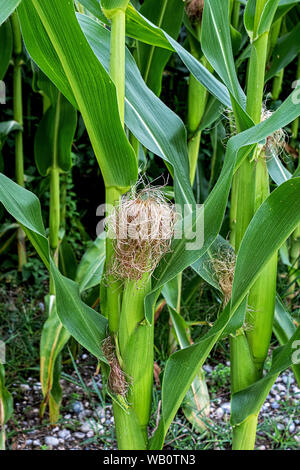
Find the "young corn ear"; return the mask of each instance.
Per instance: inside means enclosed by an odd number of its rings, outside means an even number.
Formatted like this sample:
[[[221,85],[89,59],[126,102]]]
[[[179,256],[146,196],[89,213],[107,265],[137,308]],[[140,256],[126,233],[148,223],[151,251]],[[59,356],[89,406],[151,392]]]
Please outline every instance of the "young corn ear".
[[[201,22],[204,6],[204,0],[186,0],[186,4],[185,9],[187,14],[191,21],[191,22],[196,24]]]
[[[138,192],[134,189],[122,197],[108,218],[108,237],[113,237],[112,244],[112,253],[108,269],[108,291],[113,293],[115,286],[109,282],[112,278],[123,283],[122,303],[119,319],[119,326],[114,338],[118,345],[124,377],[130,380],[130,385],[127,390],[126,399],[129,405],[129,409],[126,413],[119,405],[114,404],[114,412],[119,449],[146,449],[148,444],[147,428],[150,416],[152,394],[153,372],[153,338],[154,326],[146,322],[144,312],[144,299],[151,289],[151,274],[165,253],[170,249],[176,217],[173,206],[168,203],[159,189],[147,187]]]
[[[145,273],[151,274],[164,254],[169,251],[174,230],[175,216],[173,206],[168,203],[159,189],[147,187],[136,194],[134,189],[122,197],[112,213],[107,219],[108,231],[108,237],[113,238],[114,254],[108,272],[118,279],[137,281],[144,277]]]
[[[227,305],[231,298],[233,281],[236,261],[236,256],[233,250],[220,250],[217,257],[212,260],[213,267],[215,271],[216,277],[219,284],[220,288],[224,295],[224,305]]]

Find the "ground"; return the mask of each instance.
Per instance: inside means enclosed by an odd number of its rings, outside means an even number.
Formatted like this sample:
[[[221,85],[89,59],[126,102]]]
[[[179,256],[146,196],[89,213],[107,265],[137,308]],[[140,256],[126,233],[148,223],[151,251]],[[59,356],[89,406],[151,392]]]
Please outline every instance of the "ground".
[[[16,450],[27,449],[87,450],[106,449],[116,449],[116,444],[111,404],[107,397],[104,402],[103,398],[101,376],[95,376],[96,364],[88,354],[84,353],[76,361],[76,369],[70,374],[64,373],[62,383],[64,394],[61,416],[57,425],[50,427],[46,419],[41,423],[39,419],[39,407],[42,396],[40,383],[30,376],[25,383],[14,384],[13,392],[15,403],[15,412],[7,427],[9,447]],[[224,364],[211,365],[207,364],[205,368],[207,381],[211,396],[211,412],[207,423],[208,431],[202,435],[196,432],[180,410],[172,424],[166,439],[165,448],[194,450],[209,449],[229,449],[231,440],[229,420],[230,407],[229,394],[229,366]],[[287,371],[276,381],[260,414],[256,445],[256,449],[300,449],[300,426],[299,413],[300,389],[296,384],[291,371]],[[159,389],[155,389],[155,403],[159,398]],[[156,417],[154,412],[152,422],[155,423]]]

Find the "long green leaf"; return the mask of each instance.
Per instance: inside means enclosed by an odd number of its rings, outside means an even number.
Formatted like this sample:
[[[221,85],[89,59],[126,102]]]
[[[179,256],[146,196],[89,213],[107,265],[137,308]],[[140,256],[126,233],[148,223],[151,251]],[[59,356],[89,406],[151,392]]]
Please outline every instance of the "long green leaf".
[[[210,402],[204,371],[200,369],[186,395],[182,405],[182,409],[186,417],[199,432],[202,432],[206,430],[205,420],[209,414]],[[175,329],[179,344],[182,349],[191,345],[187,335],[188,326],[186,324],[182,316],[173,309],[169,307],[169,310],[173,325]]]
[[[50,407],[50,422],[54,423],[57,422],[62,397],[59,382],[55,384],[55,379],[54,375],[56,362],[59,360],[59,355],[65,345],[68,341],[70,337],[69,331],[64,328],[57,315],[55,301],[55,295],[47,296],[46,302],[48,313],[48,317],[43,326],[40,345],[40,378],[44,399],[42,403],[41,409],[43,412],[50,398],[53,406]],[[54,383],[56,386],[53,394],[53,387]]]
[[[204,53],[233,96],[243,109],[246,102],[246,98],[237,78],[236,71],[232,49],[230,29],[229,26],[229,1],[224,1],[220,3],[218,0],[210,0],[204,3],[204,7],[202,23],[202,38],[201,45]]]
[[[20,16],[22,30],[26,46],[31,55],[43,71],[46,60],[43,53],[43,48],[38,41],[42,23],[53,46],[56,56],[56,64],[58,58],[70,86],[85,123],[97,159],[103,175],[106,186],[115,186],[126,189],[137,180],[137,165],[134,152],[129,143],[122,127],[118,112],[118,108],[115,87],[106,71],[96,58],[81,30],[76,17],[73,4],[67,0],[54,0],[50,2],[44,2],[40,0],[23,0],[18,10]],[[51,68],[55,64],[51,63]]]
[[[300,178],[292,178],[278,187],[258,210],[250,223],[242,241],[238,254],[234,278],[231,303],[234,305],[240,302],[244,298],[245,286],[253,285],[264,265],[271,259],[273,253],[277,252],[296,226],[295,221],[300,215],[300,209],[299,205],[300,195]]]

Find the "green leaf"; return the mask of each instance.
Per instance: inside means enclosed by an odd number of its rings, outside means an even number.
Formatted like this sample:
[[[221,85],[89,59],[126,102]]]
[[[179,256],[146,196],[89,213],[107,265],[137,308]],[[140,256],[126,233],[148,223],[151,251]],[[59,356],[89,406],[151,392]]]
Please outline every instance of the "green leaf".
[[[245,28],[251,40],[253,39],[254,25],[255,10],[256,4],[256,0],[248,0],[244,11],[244,22]]]
[[[273,155],[272,157],[267,159],[267,165],[268,171],[271,177],[276,184],[279,185],[286,181],[292,177],[292,174],[284,167],[279,158],[277,155]]]
[[[13,45],[13,41],[11,25],[9,21],[5,21],[0,27],[0,42],[1,46],[0,53],[0,79],[1,81],[4,77],[8,68],[12,55]]]
[[[101,9],[100,4],[98,0],[80,0],[80,4],[82,5],[97,18],[101,21],[105,23],[107,23],[107,20]]]
[[[276,21],[280,18],[288,13],[294,6],[298,4],[300,0],[280,0],[278,8],[275,14],[274,21],[275,22]]]
[[[163,286],[162,290],[162,294],[166,301],[167,305],[171,307],[172,309],[176,310],[177,307],[178,293],[179,286],[177,277],[175,277]]]
[[[59,246],[59,268],[63,275],[73,280],[75,280],[77,269],[77,262],[75,253],[70,243],[68,243],[66,236],[64,236]]]
[[[20,18],[22,31],[25,43],[30,55],[69,100],[70,94],[69,87],[66,83],[66,77],[83,118],[97,159],[103,175],[106,186],[115,186],[124,190],[137,180],[137,164],[134,152],[127,139],[119,117],[115,86],[107,73],[95,56],[83,34],[77,20],[72,2],[65,0],[54,0],[46,3],[41,0],[23,0],[18,10]],[[45,58],[45,47],[51,56]],[[74,104],[74,100],[71,95],[70,103]],[[53,45],[49,45],[49,39]],[[59,74],[59,79],[55,80]]]
[[[143,145],[172,164],[175,173],[181,176],[177,178],[177,187],[178,201],[193,203],[194,198],[189,179],[189,171],[185,128],[181,120],[173,113],[148,89],[143,80],[132,56],[127,50],[126,63],[126,124]],[[29,52],[45,73],[63,93],[72,104],[76,106],[76,101],[58,57],[44,30],[34,9],[25,8],[23,2],[20,8],[20,16],[24,38]],[[81,26],[98,58],[108,72],[109,69],[110,33],[98,23],[83,15],[78,15]],[[40,44],[37,57],[36,53],[36,43]]]
[[[1,413],[1,418],[0,427],[4,424],[9,420],[13,413],[13,397],[8,391],[5,385],[5,371],[4,366],[0,361],[0,405],[3,411],[3,416]]]
[[[55,365],[63,348],[70,338],[70,333],[64,328],[57,315],[55,300],[55,296],[51,295],[46,297],[46,302],[48,313],[48,317],[43,326],[40,345],[40,374],[42,390],[44,399],[41,405],[41,411],[42,415],[47,404],[52,394],[52,391],[55,380],[54,373],[55,369]],[[50,416],[50,422],[56,422],[58,418],[58,412],[61,401],[61,394],[54,393],[55,396],[52,396],[52,403],[56,405],[50,407],[50,411],[56,410],[55,416]],[[56,392],[59,384],[56,384],[55,390]]]
[[[139,12],[154,24],[166,31],[169,35],[175,39],[177,39],[183,19],[184,3],[180,0],[166,0],[157,5],[157,0],[146,0],[143,4]],[[171,51],[142,43],[138,41],[137,46],[137,54],[139,66],[143,77],[148,86],[155,94],[159,96],[161,91],[162,75],[164,69],[171,55]]]
[[[17,122],[12,120],[13,121],[8,121],[0,123],[0,139],[1,141],[3,137],[8,135],[11,132],[17,130],[22,130],[22,126]]]
[[[202,36],[201,40],[202,50],[214,69],[222,79],[232,95],[243,109],[245,108],[246,98],[237,78],[233,54],[229,22],[229,1],[220,2],[217,0],[211,0],[208,2],[204,2],[204,7],[202,23]]]
[[[277,9],[279,2],[279,0],[269,0],[266,4],[263,10],[258,26],[257,34],[255,38],[253,39],[257,39],[260,36],[266,32],[269,32],[270,29],[274,18],[275,13]]]
[[[182,408],[186,417],[199,432],[202,432],[206,430],[205,420],[209,414],[210,402],[208,391],[205,379],[205,374],[202,369],[200,369],[186,395],[183,402]],[[191,345],[186,332],[188,328],[183,318],[173,309],[169,307],[169,310],[179,343],[182,349]]]
[[[9,392],[5,385],[5,371],[4,366],[0,361],[0,420],[0,449],[1,451],[5,450],[5,437],[6,439],[5,425],[12,415],[13,413],[13,397]]]
[[[45,113],[39,125],[35,136],[34,149],[35,161],[39,172],[42,176],[46,176],[51,169],[59,168],[62,171],[66,172],[70,170],[72,165],[71,152],[71,148],[77,124],[77,113],[73,106],[67,101],[61,93],[58,93],[57,100]]]
[[[296,325],[288,311],[287,311],[278,295],[277,295],[275,307],[274,323],[273,327],[273,331],[275,335],[278,340],[280,345],[285,345],[296,331]],[[300,364],[294,364],[292,367],[294,374],[300,387]]]
[[[92,287],[99,285],[101,280],[105,262],[105,232],[103,232],[88,248],[82,258],[78,267],[76,275],[76,281],[80,287],[80,291],[82,292]]]
[[[211,96],[206,104],[204,113],[200,123],[199,130],[200,131],[201,131],[210,127],[220,116],[224,108],[223,107],[220,103],[215,97]]]
[[[256,4],[256,0],[248,0],[245,10],[244,15],[244,24],[251,41],[255,41],[261,35],[270,30],[277,8],[278,8],[279,0],[268,0],[264,6],[259,22],[255,37],[254,34],[254,23]]]
[[[10,1],[4,0],[0,0],[0,25],[10,16],[17,7],[19,4],[21,0],[8,0]]]
[[[238,126],[242,131],[252,126],[254,123],[245,110],[246,106],[246,97],[241,87],[236,73],[236,69],[233,54],[233,48],[231,38],[231,34],[228,20],[229,14],[228,7],[230,2],[223,2],[220,4],[215,0],[204,3],[203,22],[201,42],[203,51],[207,58],[219,75],[225,84],[230,94],[232,105]]]
[[[6,209],[24,228],[28,230],[28,235],[36,250],[48,269],[49,269],[49,249],[48,242],[45,235],[45,230],[42,219],[40,204],[38,198],[33,194],[15,183],[4,175],[0,173],[0,200]]]
[[[300,24],[296,24],[298,25],[289,32],[283,36],[278,39],[277,43],[272,56],[271,68],[267,71],[265,79],[267,81],[274,77],[278,72],[284,68],[293,61],[298,54],[300,49]]]

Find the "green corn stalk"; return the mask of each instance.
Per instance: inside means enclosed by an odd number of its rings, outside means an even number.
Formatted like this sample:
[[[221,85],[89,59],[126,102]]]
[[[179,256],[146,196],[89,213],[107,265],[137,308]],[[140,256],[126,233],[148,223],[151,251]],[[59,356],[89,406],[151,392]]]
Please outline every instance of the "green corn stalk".
[[[50,170],[50,202],[49,225],[49,237],[50,247],[56,266],[58,266],[58,253],[59,239],[60,217],[60,170],[57,163],[57,148],[58,128],[60,124],[60,106],[61,94],[58,93],[54,126],[53,159],[52,166]],[[59,383],[59,377],[54,385],[54,377],[58,375],[54,373],[55,369],[60,368],[59,363],[61,359],[56,350],[56,343],[54,342],[51,348],[51,353],[52,359],[49,364],[52,373],[47,374],[46,385],[43,389],[44,398],[41,404],[40,411],[40,417],[43,417],[47,405],[49,402],[49,415],[51,424],[56,423],[59,417],[59,410],[62,392]],[[44,355],[46,348],[44,334],[47,329],[48,325],[45,325],[41,340],[41,383],[45,385],[44,370]],[[53,284],[53,280],[50,276],[50,288],[49,292],[50,298],[55,295],[55,288]],[[51,392],[56,385],[56,400],[53,396]],[[63,327],[59,324],[57,338],[59,337]],[[51,308],[49,308],[49,316],[48,323],[52,316],[51,313]],[[56,328],[53,324],[51,329]]]
[[[11,22],[13,34],[14,53],[13,88],[13,104],[14,120],[23,126],[22,79],[22,62],[23,64],[22,53],[23,50],[21,32],[18,17],[15,11],[11,16]],[[23,129],[19,129],[15,135],[15,170],[16,180],[19,185],[24,186],[24,165],[23,142]],[[23,267],[27,260],[26,256],[25,235],[21,227],[19,227],[17,231],[18,251],[18,270],[22,271]]]
[[[248,302],[249,310],[246,315],[246,329],[230,339],[232,371],[232,394],[252,384],[262,376],[262,370],[267,354],[271,336],[274,312],[276,288],[277,255],[274,255],[264,268],[260,276],[250,291]],[[241,166],[236,177],[235,187],[237,193],[232,202],[237,203],[237,207],[232,208],[236,217],[235,237],[234,241],[236,253],[237,252],[246,229],[254,214],[269,194],[269,181],[264,151],[258,146],[251,159],[246,160]],[[256,5],[252,49],[251,56],[249,60],[246,110],[256,125],[261,121],[261,117],[265,70],[268,44],[268,31],[256,37],[259,22],[262,12],[267,0],[257,0]],[[233,449],[250,449],[254,448],[257,420],[257,414],[249,417],[239,426],[233,428]]]
[[[127,400],[130,405],[128,415],[117,404],[114,407],[116,422],[116,430],[119,449],[132,449],[141,450],[146,449],[148,445],[147,428],[150,416],[152,396],[153,368],[153,343],[154,325],[149,325],[144,318],[144,298],[151,289],[151,278],[147,273],[141,281],[141,286],[137,286],[137,282],[129,281],[125,282],[118,336],[118,340],[123,367],[125,373],[128,381],[132,384],[129,389]],[[119,424],[117,418],[123,415]]]
[[[71,165],[71,142],[73,138],[76,126],[76,112],[61,94],[48,80],[45,84],[42,80],[41,86],[44,99],[43,103],[44,115],[36,135],[35,144],[35,158],[39,172],[44,176],[48,175],[50,182],[49,227],[49,241],[51,254],[57,267],[59,262],[60,232],[61,223],[60,184],[60,172],[69,170]],[[57,317],[54,282],[50,276],[50,284],[49,295],[45,297],[48,313],[48,318],[43,327],[40,346],[40,373],[43,396],[43,400],[40,407],[40,418],[44,416],[47,405],[49,405],[49,416],[51,424],[56,423],[59,417],[59,412],[62,396],[62,392],[59,381],[61,365],[60,353],[70,336]]]
[[[118,449],[132,449],[141,450],[146,449],[148,444],[147,427],[150,415],[152,392],[153,368],[153,326],[148,325],[144,319],[144,297],[150,291],[151,279],[142,279],[143,287],[137,288],[136,283],[132,281],[126,282],[124,286],[111,275],[107,275],[107,286],[104,308],[108,318],[110,332],[115,342],[116,349],[119,353],[119,361],[126,378],[131,383],[127,398],[130,407],[126,410],[115,401],[113,406],[118,444]],[[116,87],[120,119],[124,127],[125,77],[125,14],[124,7],[108,11],[104,8],[104,12],[111,20],[110,75]],[[106,204],[115,204],[123,192],[115,188],[106,187]],[[108,266],[113,254],[113,246],[111,238],[106,241],[106,266]]]
[[[111,34],[110,57],[110,75],[116,87],[119,113],[121,124],[124,128],[125,76],[125,13],[124,9],[120,8],[121,9],[104,11],[111,20]],[[115,286],[111,289],[105,289],[105,300],[103,303],[103,313],[107,316],[109,323],[109,329],[111,334],[116,335],[118,330],[121,305],[122,287],[121,283],[112,276],[107,275],[107,283]],[[112,206],[117,202],[124,191],[116,187],[106,187],[106,204]],[[106,266],[108,266],[113,255],[113,247],[112,240],[107,239],[106,244]],[[104,2],[103,7],[106,6]]]

